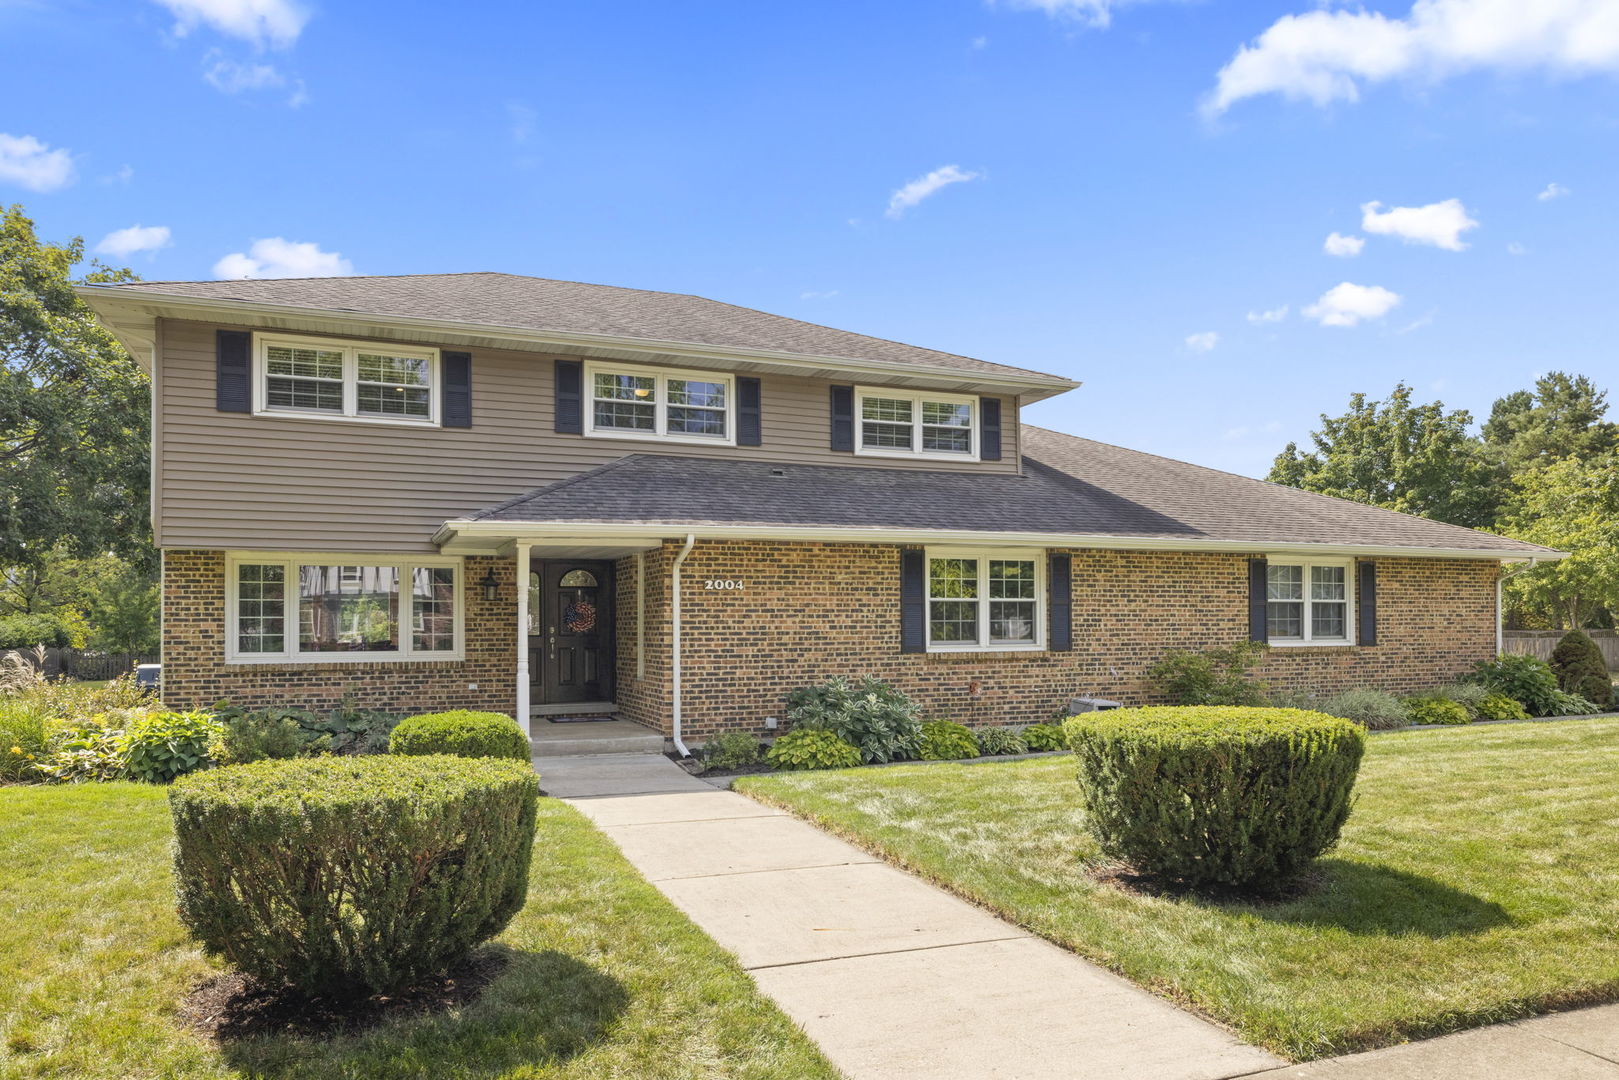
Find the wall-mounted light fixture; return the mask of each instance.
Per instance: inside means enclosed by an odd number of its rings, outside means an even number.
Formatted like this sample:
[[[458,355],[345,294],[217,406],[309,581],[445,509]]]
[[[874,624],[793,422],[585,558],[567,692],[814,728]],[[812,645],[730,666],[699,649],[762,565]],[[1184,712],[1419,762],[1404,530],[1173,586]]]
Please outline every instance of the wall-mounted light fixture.
[[[483,592],[483,596],[486,601],[494,601],[498,598],[499,582],[491,567],[480,582]]]

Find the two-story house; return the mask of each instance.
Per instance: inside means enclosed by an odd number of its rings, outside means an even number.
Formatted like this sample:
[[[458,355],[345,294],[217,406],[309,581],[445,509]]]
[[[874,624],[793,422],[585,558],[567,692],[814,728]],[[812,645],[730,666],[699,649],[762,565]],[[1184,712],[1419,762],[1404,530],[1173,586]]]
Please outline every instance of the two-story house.
[[[928,714],[976,724],[1046,720],[1078,693],[1143,702],[1143,670],[1170,649],[1199,649],[1249,637],[1272,644],[1260,674],[1276,685],[1328,691],[1363,685],[1404,692],[1448,680],[1496,651],[1500,568],[1558,554],[1508,539],[1304,492],[1021,424],[1021,407],[1076,387],[1071,380],[809,324],[700,298],[491,273],[83,286],[79,291],[154,377],[153,522],[162,555],[164,698],[173,705],[353,702],[398,712],[469,706],[530,717],[610,710],[684,742],[726,729],[763,730],[790,690],[837,674],[882,676],[920,700]]]

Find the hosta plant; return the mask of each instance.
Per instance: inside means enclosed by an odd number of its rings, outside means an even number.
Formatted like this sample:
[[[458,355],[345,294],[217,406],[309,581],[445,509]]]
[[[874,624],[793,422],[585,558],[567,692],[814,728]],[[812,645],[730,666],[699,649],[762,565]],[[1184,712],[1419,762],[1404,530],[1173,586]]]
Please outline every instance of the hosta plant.
[[[980,755],[979,743],[972,731],[963,725],[951,721],[937,720],[924,723],[921,730],[921,757],[925,760],[958,760],[976,757]]]
[[[1060,727],[1054,724],[1037,723],[1025,727],[1020,734],[1029,751],[1044,752],[1065,750],[1067,746]]]
[[[814,728],[805,728],[790,731],[776,739],[766,755],[767,762],[774,768],[784,770],[808,770],[850,768],[862,764],[861,754],[854,746],[830,731]]]
[[[975,734],[981,755],[986,756],[1012,755],[1026,753],[1029,748],[1023,737],[1011,729],[991,727],[979,729]]]

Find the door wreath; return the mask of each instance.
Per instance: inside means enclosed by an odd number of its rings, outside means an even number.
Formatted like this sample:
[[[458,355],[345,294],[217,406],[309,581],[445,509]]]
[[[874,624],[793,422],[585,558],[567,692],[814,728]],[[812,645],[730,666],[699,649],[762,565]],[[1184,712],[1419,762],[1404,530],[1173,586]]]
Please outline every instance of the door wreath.
[[[587,633],[593,630],[596,624],[596,606],[585,600],[576,600],[569,603],[564,610],[563,620],[566,630],[571,633]]]

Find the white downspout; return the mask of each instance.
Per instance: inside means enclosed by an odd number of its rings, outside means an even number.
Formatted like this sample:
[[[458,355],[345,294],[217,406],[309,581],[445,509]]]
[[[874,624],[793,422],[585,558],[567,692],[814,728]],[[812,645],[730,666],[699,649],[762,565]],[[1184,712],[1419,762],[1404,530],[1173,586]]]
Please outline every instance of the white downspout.
[[[672,563],[672,589],[671,598],[672,620],[671,628],[672,666],[672,742],[680,757],[690,757],[691,753],[682,741],[681,626],[681,569],[695,542],[695,535],[688,533],[682,548]]]
[[[517,634],[516,703],[517,719],[525,735],[531,735],[529,640],[529,582],[531,562],[531,544],[519,543],[517,549],[516,581],[517,589]]]

